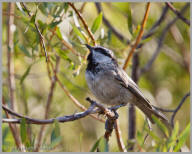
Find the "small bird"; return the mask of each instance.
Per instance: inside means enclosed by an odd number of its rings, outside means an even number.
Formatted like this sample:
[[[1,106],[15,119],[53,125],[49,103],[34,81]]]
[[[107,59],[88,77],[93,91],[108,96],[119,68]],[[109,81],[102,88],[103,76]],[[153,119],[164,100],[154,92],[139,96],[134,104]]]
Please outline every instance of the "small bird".
[[[139,89],[137,85],[126,73],[123,69],[119,67],[117,62],[112,51],[108,49],[101,46],[95,46],[93,47],[87,44],[86,43],[86,47],[90,50],[90,52],[87,58],[88,64],[87,66],[85,75],[88,86],[92,93],[93,93],[100,103],[110,105],[108,106],[125,105],[128,103],[131,103],[137,106],[149,119],[153,124],[154,122],[152,118],[152,114],[159,118],[162,122],[168,123],[168,121],[166,117],[160,112],[155,109],[145,97]]]

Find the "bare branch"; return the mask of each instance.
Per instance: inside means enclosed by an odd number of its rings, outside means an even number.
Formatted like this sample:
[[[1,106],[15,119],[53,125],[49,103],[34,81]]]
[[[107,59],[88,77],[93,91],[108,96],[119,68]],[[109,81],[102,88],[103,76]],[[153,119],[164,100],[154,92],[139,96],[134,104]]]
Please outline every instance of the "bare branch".
[[[166,4],[171,10],[172,11],[185,23],[189,26],[190,26],[190,21],[184,17],[183,16],[177,9],[176,11],[176,8],[169,2],[165,2]]]
[[[36,124],[41,125],[54,123],[54,120],[58,120],[57,121],[62,123],[72,121],[77,120],[81,118],[83,118],[91,114],[100,113],[100,114],[104,114],[108,117],[110,118],[114,118],[115,114],[110,110],[113,108],[107,108],[100,104],[94,101],[89,98],[87,99],[91,104],[91,105],[86,111],[73,114],[74,115],[71,115],[60,117],[48,119],[37,119],[22,115],[10,109],[3,104],[2,106],[3,110],[4,110],[10,114],[20,118],[25,118],[27,123],[30,124]],[[2,122],[5,123],[20,123],[21,121],[21,119],[2,119]],[[123,107],[118,105],[116,108],[117,109],[121,107]],[[99,107],[97,108],[95,110],[95,107]]]
[[[159,107],[153,106],[154,108],[160,111],[165,112],[169,112],[173,113],[171,117],[171,126],[174,127],[174,119],[176,115],[176,114],[182,106],[187,98],[188,97],[190,96],[190,92],[188,92],[182,99],[179,104],[175,109],[164,109]]]
[[[92,110],[95,108],[95,104],[94,104],[90,106],[91,107],[87,109],[89,110],[83,111],[85,112],[76,113],[72,115],[60,117],[49,119],[45,119],[45,120],[30,118],[31,117],[21,115],[15,112],[10,109],[9,109],[5,106],[4,105],[2,106],[4,110],[8,111],[7,112],[20,118],[25,118],[27,123],[30,124],[37,124],[42,125],[54,123],[55,120],[57,120],[57,121],[62,123],[76,120],[84,117],[90,114],[95,113],[95,110]],[[21,119],[2,119],[2,122],[5,123],[20,123],[21,121]]]
[[[37,24],[35,22],[34,24],[36,29],[39,35],[40,40],[42,47],[43,47],[46,59],[46,63],[48,60],[48,58],[46,49],[43,35],[41,33]],[[21,3],[21,4],[23,7],[27,12],[29,17],[32,17],[32,15],[30,11],[28,9],[26,5],[22,2]]]
[[[190,96],[190,92],[188,93],[184,96],[179,104],[173,113],[173,114],[171,118],[171,124],[173,128],[174,126],[174,119],[176,115],[176,114],[179,110],[185,101],[188,96]]]
[[[167,33],[170,28],[179,18],[178,16],[176,17],[171,21],[169,22],[162,32],[162,33],[158,41],[158,45],[154,53],[151,58],[148,62],[144,67],[140,69],[140,71],[139,75],[143,74],[144,73],[149,70],[153,63],[157,57],[161,50],[160,50],[163,44],[163,42]],[[182,9],[180,13],[183,14],[190,5],[188,2]]]

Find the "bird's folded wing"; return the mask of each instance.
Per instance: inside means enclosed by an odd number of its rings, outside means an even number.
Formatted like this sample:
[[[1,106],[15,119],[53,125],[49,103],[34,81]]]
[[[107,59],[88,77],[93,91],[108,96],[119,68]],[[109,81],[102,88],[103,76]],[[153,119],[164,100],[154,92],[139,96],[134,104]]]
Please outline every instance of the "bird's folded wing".
[[[117,73],[116,71],[115,79],[119,81],[121,85],[129,90],[134,95],[143,102],[149,107],[151,108],[150,102],[147,100],[140,90],[135,82],[128,76],[124,70],[120,69],[119,69]]]

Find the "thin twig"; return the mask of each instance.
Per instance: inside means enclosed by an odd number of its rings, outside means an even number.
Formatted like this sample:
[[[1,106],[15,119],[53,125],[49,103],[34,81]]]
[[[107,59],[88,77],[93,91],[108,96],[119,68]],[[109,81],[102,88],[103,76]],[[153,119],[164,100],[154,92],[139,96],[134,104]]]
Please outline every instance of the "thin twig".
[[[160,50],[163,44],[163,42],[167,33],[170,28],[179,18],[178,16],[174,18],[174,19],[169,22],[162,32],[160,37],[158,41],[158,45],[154,53],[151,58],[148,62],[144,67],[140,69],[140,71],[139,75],[140,75],[148,71],[151,67],[153,63],[157,57],[161,50]],[[180,12],[182,15],[190,5],[188,2],[182,9]]]
[[[182,99],[179,104],[175,109],[166,109],[154,106],[153,107],[157,110],[164,112],[168,112],[173,113],[171,117],[171,126],[174,127],[174,119],[176,115],[176,114],[182,106],[187,98],[188,97],[190,96],[190,92],[188,92]]]
[[[143,35],[144,31],[144,27],[146,23],[149,13],[150,6],[150,2],[148,2],[146,8],[145,14],[141,25],[141,29],[140,30],[137,38],[135,43],[131,49],[131,51],[130,51],[128,56],[125,61],[123,68],[125,70],[126,69],[131,58],[141,39]]]
[[[50,90],[48,96],[46,106],[44,118],[46,119],[48,118],[48,114],[50,109],[50,107],[52,100],[54,91],[56,84],[56,80],[55,78],[57,77],[53,76],[51,82]],[[45,125],[43,125],[40,129],[40,131],[38,135],[37,145],[35,149],[35,152],[39,151],[41,144],[43,134],[45,127]],[[56,63],[54,71],[56,75],[57,71],[58,73],[60,59],[57,55],[56,59]]]
[[[118,146],[120,151],[123,152],[127,152],[126,148],[125,147],[124,142],[123,142],[120,128],[119,124],[119,120],[117,120],[119,119],[115,120],[115,132]]]
[[[88,33],[94,45],[96,45],[96,42],[92,33],[86,22],[80,13],[76,8],[73,3],[69,2],[68,3],[73,9],[76,13],[80,19],[82,23],[84,26],[84,27]]]
[[[190,21],[184,17],[183,16],[170,2],[165,2],[166,4],[171,10],[172,11],[185,23],[189,26],[190,26]]]
[[[34,24],[36,29],[38,33],[40,40],[40,42],[43,48],[45,54],[46,62],[48,61],[47,50],[46,50],[44,38],[41,32],[40,31],[40,30],[37,24],[35,22]],[[23,7],[27,12],[29,17],[32,17],[32,15],[30,11],[28,9],[26,5],[25,5],[22,1],[21,4]]]
[[[185,101],[188,96],[190,96],[190,92],[188,92],[182,99],[181,101],[173,113],[173,114],[171,118],[171,124],[173,128],[174,126],[174,119],[176,115],[176,114],[179,110]]]

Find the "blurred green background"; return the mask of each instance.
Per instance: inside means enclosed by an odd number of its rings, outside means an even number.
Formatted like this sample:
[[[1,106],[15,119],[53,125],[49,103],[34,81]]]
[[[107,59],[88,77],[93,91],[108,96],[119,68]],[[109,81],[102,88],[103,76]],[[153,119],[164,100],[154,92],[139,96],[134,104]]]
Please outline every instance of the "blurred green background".
[[[13,59],[16,84],[16,107],[18,113],[43,120],[46,103],[51,83],[48,77],[47,68],[43,51],[40,45],[39,37],[33,22],[37,23],[45,39],[45,45],[53,63],[55,64],[55,54],[61,58],[58,75],[62,82],[77,100],[87,107],[89,107],[89,103],[84,99],[89,96],[93,98],[88,88],[85,79],[85,74],[86,64],[82,64],[79,74],[73,75],[77,71],[79,66],[83,61],[63,45],[61,38],[70,44],[79,53],[84,56],[88,50],[81,44],[86,43],[73,28],[80,24],[81,30],[86,33],[81,22],[71,7],[64,3],[48,2],[50,3],[26,3],[26,5],[31,12],[35,14],[34,19],[30,19],[19,3],[15,3],[14,18],[14,25],[11,26],[14,33],[14,48]],[[168,31],[167,33],[160,53],[150,69],[140,77],[138,84],[145,96],[155,105],[162,108],[173,109],[177,106],[183,97],[190,89],[190,75],[189,71],[190,55],[190,28],[182,21],[179,18]],[[57,144],[54,149],[48,150],[41,149],[41,151],[71,151],[75,152],[82,151],[90,151],[95,142],[105,133],[104,124],[90,117],[87,117],[73,122],[59,123],[61,140]],[[108,19],[112,26],[126,38],[134,42],[137,35],[138,28],[142,21],[145,10],[146,3],[129,3],[111,2],[109,3],[101,3],[104,16]],[[120,66],[123,66],[125,60],[130,50],[127,46],[126,42],[118,39],[110,29],[102,22],[98,29],[94,34],[97,43],[113,50]],[[72,114],[80,111],[66,95],[59,85],[56,84],[48,116],[50,118]],[[157,45],[157,41],[160,37],[164,28],[176,15],[169,9],[166,17],[162,23],[157,27],[155,34],[145,41],[143,47],[138,49],[140,62],[139,67],[143,68],[153,54]],[[3,20],[2,39],[3,62],[2,66],[3,78],[3,96],[7,104],[10,105],[10,100],[8,90],[7,51],[7,37],[8,3],[3,3]],[[99,15],[94,3],[90,2],[79,2],[74,5],[81,11],[83,17],[90,28],[95,20]],[[144,35],[148,32],[152,26],[159,18],[166,3],[157,3],[153,2],[151,5],[148,19],[144,31]],[[179,130],[182,131],[190,121],[190,102],[189,97],[177,114],[175,120],[179,122]],[[3,151],[14,151],[15,144],[7,123],[2,124],[3,138]],[[127,107],[119,109],[119,121],[124,143],[127,145],[128,131],[128,118]],[[51,144],[51,135],[55,126],[54,124],[46,125],[43,138],[43,144],[47,146]],[[142,131],[145,118],[141,112],[137,110],[136,126],[137,130]],[[109,142],[110,151],[119,151],[114,131]],[[30,125],[31,129],[31,140],[36,139],[40,129],[40,125]],[[156,151],[151,147],[153,138],[149,137],[146,142],[146,151]],[[186,3],[172,3],[177,10],[181,10]],[[182,16],[189,19],[190,15],[189,7]],[[131,77],[132,64],[131,63],[126,71]],[[53,29],[57,29],[57,33],[50,39]],[[154,127],[153,131],[161,137],[158,129]],[[188,149],[190,145],[189,136],[186,143]],[[172,113],[165,113],[169,119]],[[137,152],[138,147],[136,140],[135,148]],[[133,33],[131,32],[130,25],[131,24]],[[57,35],[61,35],[60,40]],[[56,23],[54,21],[61,21]]]

